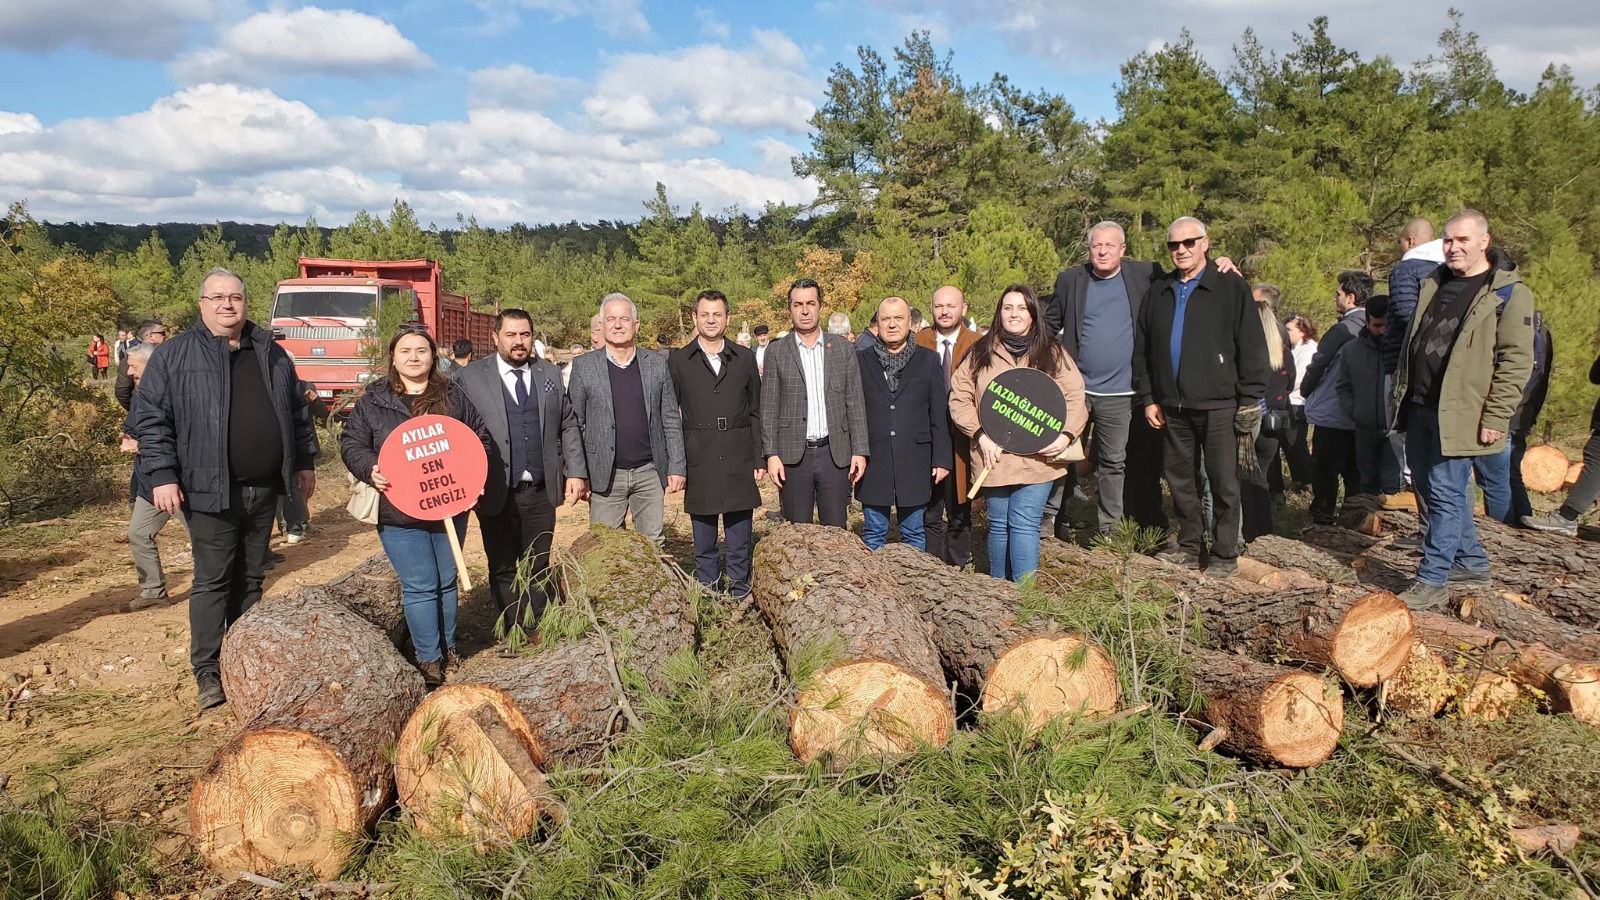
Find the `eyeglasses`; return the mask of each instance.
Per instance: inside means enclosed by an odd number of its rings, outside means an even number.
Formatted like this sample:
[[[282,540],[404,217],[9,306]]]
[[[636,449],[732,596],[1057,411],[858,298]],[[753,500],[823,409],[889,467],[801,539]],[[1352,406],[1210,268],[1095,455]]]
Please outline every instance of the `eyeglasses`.
[[[1204,235],[1178,240],[1169,240],[1165,243],[1169,251],[1176,251],[1180,246],[1189,249],[1193,249],[1197,243],[1205,239]]]
[[[201,300],[215,304],[220,306],[225,304],[238,305],[244,304],[245,298],[243,294],[237,293],[230,294],[219,294],[206,296],[202,295]]]
[[[425,325],[418,323],[403,323],[397,327],[397,334],[417,334],[427,336],[431,335]]]

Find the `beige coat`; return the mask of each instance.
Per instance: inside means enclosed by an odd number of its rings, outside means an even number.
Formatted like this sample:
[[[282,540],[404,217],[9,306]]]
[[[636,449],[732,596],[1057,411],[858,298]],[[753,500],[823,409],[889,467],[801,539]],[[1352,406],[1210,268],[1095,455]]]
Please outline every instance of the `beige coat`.
[[[979,428],[977,401],[992,380],[1003,371],[1028,365],[1026,358],[1015,360],[1003,346],[998,346],[990,364],[981,371],[974,371],[976,357],[969,353],[953,374],[949,408],[950,416],[960,430],[971,438],[970,461],[973,471],[982,471],[982,461],[976,438]],[[1016,486],[1051,482],[1064,475],[1071,463],[1054,462],[1038,456],[1019,456],[1003,452],[984,484],[993,487]],[[1080,438],[1089,419],[1083,379],[1071,356],[1064,356],[1065,364],[1054,378],[1066,400],[1065,431]]]

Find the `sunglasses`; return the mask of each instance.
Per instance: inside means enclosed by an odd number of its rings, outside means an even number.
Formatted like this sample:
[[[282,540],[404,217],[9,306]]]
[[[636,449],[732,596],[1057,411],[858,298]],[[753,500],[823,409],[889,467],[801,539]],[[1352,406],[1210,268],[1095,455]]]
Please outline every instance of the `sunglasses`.
[[[1197,243],[1205,239],[1203,235],[1180,240],[1168,240],[1166,244],[1168,251],[1176,251],[1180,246],[1189,249],[1193,249]]]
[[[418,334],[426,336],[431,336],[426,326],[419,323],[404,323],[397,327],[397,334]]]

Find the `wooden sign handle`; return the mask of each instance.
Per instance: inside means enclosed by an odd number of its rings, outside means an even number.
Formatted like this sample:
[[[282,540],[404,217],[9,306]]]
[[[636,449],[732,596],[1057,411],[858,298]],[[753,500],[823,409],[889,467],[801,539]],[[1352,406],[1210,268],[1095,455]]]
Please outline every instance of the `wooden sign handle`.
[[[967,496],[969,502],[975,498],[991,471],[992,466],[985,466],[979,473],[977,477],[972,483]]]
[[[454,525],[453,519],[447,517],[443,522],[447,535],[458,574],[459,592],[463,594],[472,590],[472,585],[465,561],[460,540]]]

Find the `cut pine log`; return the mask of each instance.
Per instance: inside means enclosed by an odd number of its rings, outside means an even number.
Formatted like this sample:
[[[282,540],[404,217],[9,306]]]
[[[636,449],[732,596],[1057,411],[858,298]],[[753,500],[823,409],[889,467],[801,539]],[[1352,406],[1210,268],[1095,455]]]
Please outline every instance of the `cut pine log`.
[[[1581,478],[1584,466],[1583,462],[1580,460],[1571,463],[1568,468],[1563,485],[1563,489],[1569,489],[1575,486]]]
[[[1589,660],[1600,660],[1600,633],[1560,620],[1534,608],[1520,597],[1489,592],[1479,592],[1453,598],[1452,602],[1457,615],[1462,619],[1520,642],[1544,644],[1572,657]]]
[[[1419,633],[1436,651],[1455,652],[1461,664],[1470,666],[1473,671],[1494,671],[1545,694],[1554,712],[1567,712],[1587,724],[1600,726],[1600,663],[1573,660],[1539,643],[1522,643],[1448,616],[1416,612]]]
[[[1448,617],[1430,613],[1413,613],[1417,643],[1426,649],[1437,669],[1433,674],[1443,681],[1420,677],[1418,672],[1403,670],[1389,686],[1388,699],[1392,707],[1398,690],[1403,703],[1406,693],[1425,694],[1429,688],[1442,691],[1443,705],[1454,703],[1453,711],[1461,717],[1493,720],[1508,714],[1519,693],[1518,682],[1505,671],[1515,653],[1493,650],[1494,635],[1461,629],[1462,623]]]
[[[399,800],[423,829],[471,835],[483,844],[500,843],[531,834],[541,816],[557,812],[542,771],[554,762],[589,762],[601,755],[611,737],[628,723],[619,691],[627,668],[641,672],[653,689],[664,689],[668,658],[692,648],[695,634],[693,612],[685,587],[648,539],[634,532],[596,527],[575,542],[563,573],[569,604],[588,603],[602,631],[522,659],[493,661],[469,668],[429,695],[410,717],[396,744],[395,765]]]
[[[1218,746],[1227,752],[1262,764],[1295,768],[1314,767],[1327,759],[1337,746],[1343,723],[1343,697],[1337,683],[1308,672],[1260,662],[1245,657],[1218,651],[1200,651],[1191,670],[1195,689],[1205,699],[1201,718],[1214,729],[1224,732]]]
[[[1440,714],[1453,696],[1452,673],[1440,656],[1421,640],[1414,638],[1407,662],[1383,687],[1382,695],[1384,707],[1390,712],[1413,719],[1430,719]]]
[[[306,588],[323,592],[327,598],[346,606],[389,636],[392,643],[404,653],[411,650],[399,580],[386,554],[379,553],[369,557],[344,574],[324,585]]]
[[[286,866],[308,866],[323,880],[334,878],[389,803],[393,784],[387,752],[425,690],[420,674],[396,651],[388,636],[347,607],[312,589],[254,606],[229,629],[221,649],[221,676],[233,710],[244,729],[217,753],[193,784],[189,805],[190,828],[198,853],[215,869],[230,876],[245,871],[263,872]]]
[[[1567,474],[1571,463],[1560,449],[1551,445],[1546,444],[1527,448],[1521,462],[1521,473],[1524,483],[1529,490],[1542,493],[1554,492],[1562,489],[1566,482]]]
[[[1410,611],[1390,592],[1325,586],[1278,590],[1236,578],[1218,579],[1136,555],[1123,562],[1111,554],[1050,541],[1041,550],[1041,571],[1067,583],[1080,583],[1107,572],[1118,572],[1125,564],[1134,575],[1162,580],[1195,605],[1208,636],[1215,647],[1241,650],[1258,659],[1291,658],[1334,670],[1353,687],[1373,687],[1393,676],[1407,661],[1412,637]]]
[[[888,544],[871,555],[885,581],[899,584],[919,605],[931,628],[942,662],[965,696],[977,699],[983,712],[1021,711],[1035,731],[1057,715],[1093,715],[1115,711],[1121,699],[1115,663],[1099,644],[1085,635],[1061,630],[1048,620],[1018,621],[1020,594],[1014,584],[957,569],[907,544]]]
[[[865,754],[907,752],[922,746],[943,746],[954,729],[954,714],[932,633],[916,602],[898,585],[881,577],[855,536],[839,528],[789,524],[777,527],[756,545],[753,563],[754,601],[772,627],[777,646],[798,689],[790,723],[790,744],[802,763],[826,754],[836,766]]]

